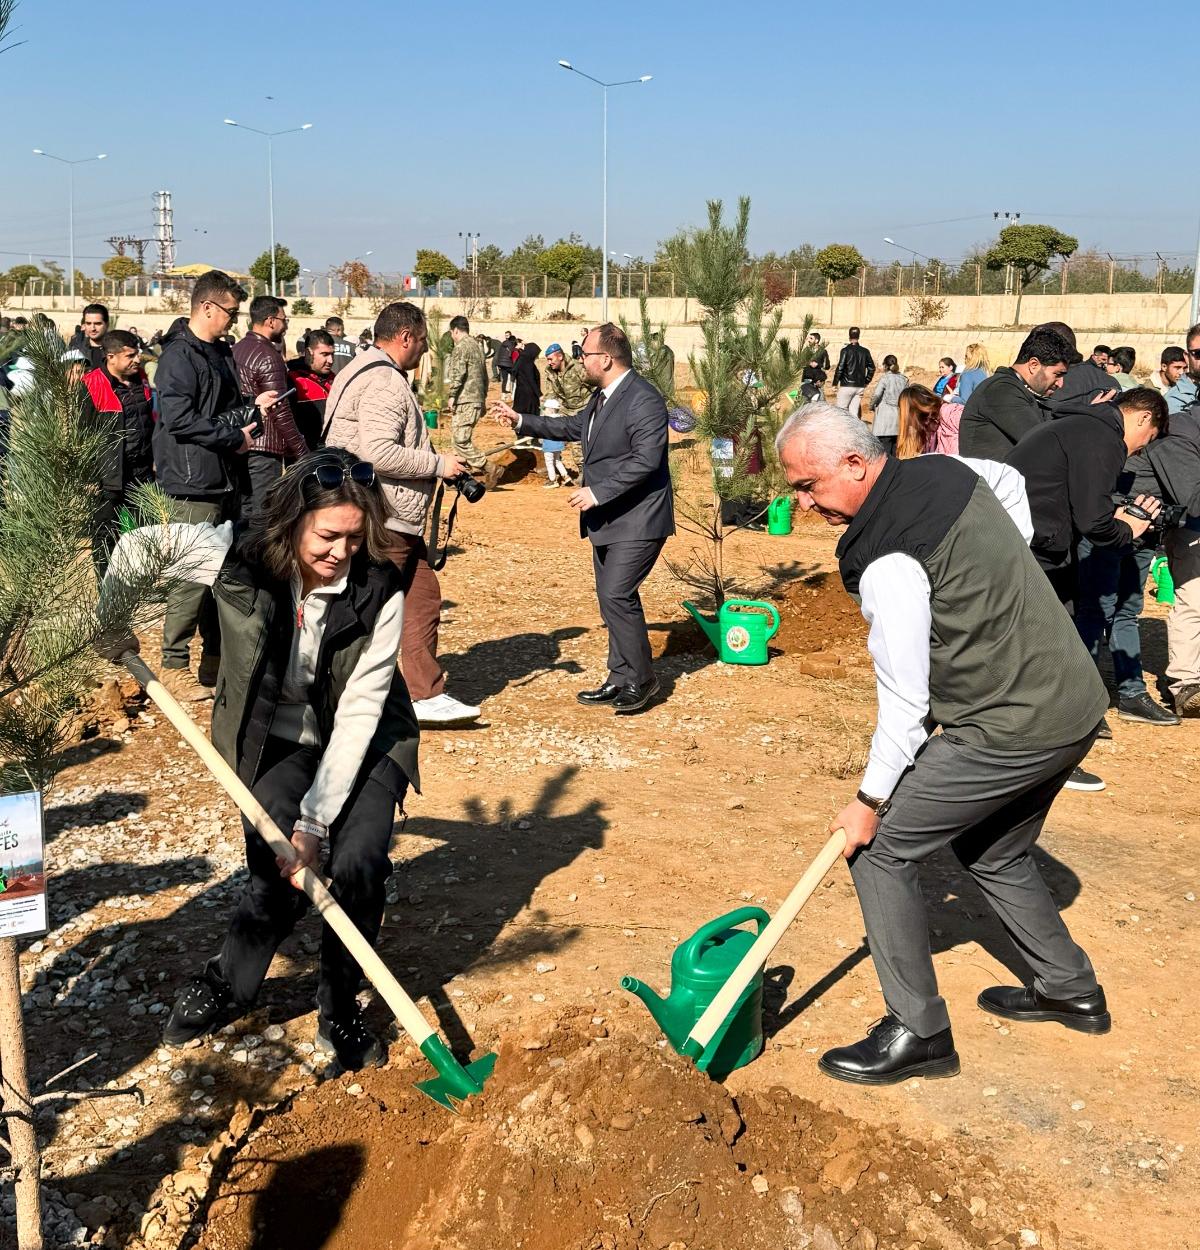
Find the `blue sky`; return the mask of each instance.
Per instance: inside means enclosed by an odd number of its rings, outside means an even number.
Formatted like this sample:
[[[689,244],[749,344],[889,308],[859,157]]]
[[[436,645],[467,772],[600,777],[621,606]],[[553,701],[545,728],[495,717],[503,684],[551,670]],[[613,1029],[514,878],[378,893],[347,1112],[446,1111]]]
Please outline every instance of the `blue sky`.
[[[1119,255],[1194,252],[1200,203],[1196,164],[1186,158],[1192,35],[1180,5],[1075,3],[785,5],[757,0],[581,4],[254,3],[20,0],[16,37],[28,42],[0,58],[4,181],[0,202],[0,263],[66,252],[67,170],[30,152],[36,146],[72,159],[104,150],[109,159],[77,171],[76,255],[103,258],[107,234],[151,234],[151,192],[173,191],[180,264],[201,261],[243,268],[267,243],[265,141],[222,125],[226,116],[269,130],[312,121],[313,130],[276,141],[276,235],[315,271],[370,250],[372,269],[404,271],[418,246],[461,256],[460,229],[507,249],[531,232],[551,240],[574,230],[600,243],[600,90],[555,64],[562,56],[601,79],[654,75],[652,83],[610,91],[609,249],[651,255],[658,240],[703,217],[706,198],[752,196],[752,247],[783,251],[798,243],[852,242],[881,262],[900,257],[883,236],[949,260],[994,233],[992,210],[1018,210]]]

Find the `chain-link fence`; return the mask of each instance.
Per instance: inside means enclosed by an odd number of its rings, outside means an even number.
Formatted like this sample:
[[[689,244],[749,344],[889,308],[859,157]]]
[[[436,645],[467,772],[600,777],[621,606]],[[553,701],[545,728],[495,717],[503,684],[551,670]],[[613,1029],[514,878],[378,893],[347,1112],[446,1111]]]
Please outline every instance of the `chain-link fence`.
[[[786,299],[835,296],[962,295],[1015,295],[1021,274],[1011,266],[993,270],[975,258],[953,263],[937,260],[864,266],[857,274],[832,283],[815,269],[769,268],[762,273],[769,303],[779,303]],[[476,304],[490,299],[553,300],[602,295],[602,272],[591,270],[570,286],[543,274],[467,273],[424,286],[412,274],[373,274],[367,286],[353,291],[332,274],[314,274],[278,284],[284,297],[368,298],[375,302],[418,297],[459,298]],[[1025,293],[1066,294],[1136,293],[1190,294],[1194,278],[1190,256],[1167,253],[1122,257],[1090,251],[1065,259],[1024,286]],[[613,298],[661,297],[686,298],[689,293],[670,269],[630,269],[615,266],[609,269],[609,295]],[[85,279],[75,285],[78,298],[104,300],[128,296],[185,294],[189,285],[182,280],[139,277],[123,281]],[[0,281],[0,296],[63,297],[67,290],[65,282],[33,278],[23,284]],[[252,295],[266,292],[268,284],[251,279],[245,282]]]

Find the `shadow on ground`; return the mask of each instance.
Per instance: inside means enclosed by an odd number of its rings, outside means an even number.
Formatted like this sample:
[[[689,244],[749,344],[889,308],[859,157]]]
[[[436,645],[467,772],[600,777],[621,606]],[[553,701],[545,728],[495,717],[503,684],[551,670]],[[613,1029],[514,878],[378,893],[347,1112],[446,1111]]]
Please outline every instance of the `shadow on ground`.
[[[931,950],[936,955],[973,940],[1011,973],[1015,983],[1030,984],[1034,973],[1008,936],[976,884],[949,849],[943,849],[921,865],[921,883],[929,918]],[[795,967],[783,965],[766,969],[764,989],[764,1034],[770,1038],[780,1032],[870,956],[865,937],[860,945],[790,1002],[787,995],[795,983],[812,974],[812,968],[799,973]],[[1042,848],[1034,846],[1033,857],[1060,911],[1066,911],[1078,898],[1082,885],[1075,871]],[[966,1004],[950,1004],[952,1014]],[[887,1009],[879,997],[879,1015]]]

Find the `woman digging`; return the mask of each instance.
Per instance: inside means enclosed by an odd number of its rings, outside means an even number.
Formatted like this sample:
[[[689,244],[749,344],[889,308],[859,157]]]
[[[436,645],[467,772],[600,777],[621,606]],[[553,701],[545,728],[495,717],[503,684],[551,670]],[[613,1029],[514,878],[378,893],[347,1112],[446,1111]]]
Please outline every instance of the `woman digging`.
[[[166,575],[213,587],[224,642],[212,713],[211,741],[282,829],[290,830],[295,862],[279,861],[254,828],[244,821],[249,878],[220,951],[180,993],[164,1029],[163,1043],[175,1047],[205,1035],[251,1008],[276,950],[309,904],[291,878],[326,855],[332,893],[368,941],[375,943],[382,919],[394,814],[410,783],[418,788],[416,718],[396,661],[404,606],[399,573],[387,558],[386,506],[372,467],[344,450],[324,449],[300,459],[271,490],[255,526],[178,524],[133,530],[118,542],[107,579],[130,576],[167,542],[176,557]],[[382,1047],[365,1026],[357,1002],[360,968],[328,927],[322,932],[316,1046],[351,1070],[379,1060]],[[112,660],[138,648],[135,637],[104,644],[101,652]]]

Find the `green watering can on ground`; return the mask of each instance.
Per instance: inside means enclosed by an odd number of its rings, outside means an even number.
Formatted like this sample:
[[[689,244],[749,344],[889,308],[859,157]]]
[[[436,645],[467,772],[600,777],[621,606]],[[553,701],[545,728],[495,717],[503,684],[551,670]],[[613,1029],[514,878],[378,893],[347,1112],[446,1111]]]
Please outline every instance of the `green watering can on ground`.
[[[762,665],[768,662],[769,656],[767,644],[779,629],[780,621],[777,610],[769,602],[744,599],[730,599],[723,604],[715,621],[702,613],[694,603],[685,600],[683,606],[694,617],[718,652],[718,659],[724,663],[748,665]]]
[[[1156,554],[1151,565],[1150,575],[1156,586],[1155,597],[1157,601],[1166,605],[1174,605],[1175,599],[1175,588],[1167,557],[1163,554]]]
[[[684,1054],[683,1047],[698,1020],[769,921],[768,913],[756,906],[743,907],[705,924],[674,951],[671,963],[671,990],[665,1000],[634,977],[623,977],[621,987],[642,1000],[677,1053]],[[725,1023],[696,1060],[697,1067],[719,1081],[750,1062],[763,1050],[762,1007],[763,976],[761,968],[736,1002]],[[754,921],[755,933],[738,927]]]
[[[767,516],[768,520],[767,533],[773,535],[786,535],[792,533],[792,496],[788,494],[783,494],[772,499],[768,507]]]

